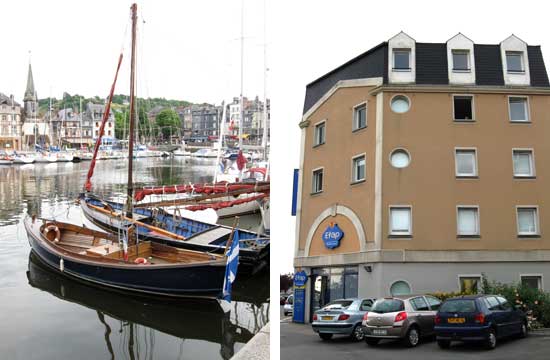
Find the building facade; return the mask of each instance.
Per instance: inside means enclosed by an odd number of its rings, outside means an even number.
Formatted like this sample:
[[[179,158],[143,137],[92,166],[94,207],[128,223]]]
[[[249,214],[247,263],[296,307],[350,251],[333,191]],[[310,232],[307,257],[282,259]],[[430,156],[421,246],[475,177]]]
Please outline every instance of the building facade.
[[[405,33],[401,33],[307,85],[301,128],[301,146],[295,257],[295,270],[308,274],[304,303],[305,322],[309,321],[312,312],[333,299],[353,296],[378,297],[398,294],[443,291],[480,291],[482,278],[505,283],[519,282],[550,291],[550,224],[550,193],[546,185],[550,177],[550,87],[540,47],[530,45],[513,35],[497,45],[479,45],[460,33],[445,43],[419,43]]]
[[[21,150],[21,128],[22,124],[21,119],[21,107],[19,103],[15,102],[13,95],[9,97],[0,92],[0,150]]]
[[[95,142],[99,135],[99,131],[104,114],[105,106],[101,104],[95,104],[90,102],[86,104],[86,108],[83,117],[83,125],[82,129],[85,136],[90,138],[90,146]],[[115,119],[113,111],[111,109],[105,126],[102,141],[107,142],[112,142],[116,139],[115,134]]]

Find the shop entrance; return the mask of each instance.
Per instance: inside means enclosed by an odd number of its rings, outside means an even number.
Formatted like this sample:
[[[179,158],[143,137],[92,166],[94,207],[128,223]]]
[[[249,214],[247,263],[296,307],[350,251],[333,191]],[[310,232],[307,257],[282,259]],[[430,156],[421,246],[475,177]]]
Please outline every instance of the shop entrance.
[[[313,316],[313,313],[330,302],[338,299],[358,297],[358,270],[357,266],[351,266],[349,267],[342,267],[322,268],[312,269],[311,281],[310,308],[310,320]]]

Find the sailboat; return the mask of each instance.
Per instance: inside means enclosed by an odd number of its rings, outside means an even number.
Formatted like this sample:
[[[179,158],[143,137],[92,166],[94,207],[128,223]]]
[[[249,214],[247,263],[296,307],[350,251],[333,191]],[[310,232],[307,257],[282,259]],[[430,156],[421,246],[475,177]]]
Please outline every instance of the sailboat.
[[[25,220],[25,227],[31,247],[41,260],[53,268],[69,276],[91,283],[117,289],[157,295],[205,297],[219,298],[226,289],[225,282],[226,260],[224,254],[215,254],[173,247],[168,244],[146,241],[141,235],[143,227],[158,235],[173,236],[168,232],[153,225],[146,224],[141,221],[144,216],[134,215],[132,201],[133,191],[132,172],[135,117],[135,64],[137,4],[131,6],[132,18],[132,46],[130,88],[130,121],[128,187],[128,201],[125,209],[121,206],[118,213],[103,208],[101,215],[109,214],[108,221],[118,221],[119,231],[117,235],[96,231],[80,226],[44,219],[40,221],[34,216]],[[110,106],[122,60],[122,52],[118,60],[118,64],[96,143],[85,186],[86,191],[91,191],[91,178],[106,122],[110,112]],[[99,201],[87,192],[82,198],[83,209],[88,208],[88,201]],[[230,233],[226,243],[228,248],[232,246],[233,232]]]

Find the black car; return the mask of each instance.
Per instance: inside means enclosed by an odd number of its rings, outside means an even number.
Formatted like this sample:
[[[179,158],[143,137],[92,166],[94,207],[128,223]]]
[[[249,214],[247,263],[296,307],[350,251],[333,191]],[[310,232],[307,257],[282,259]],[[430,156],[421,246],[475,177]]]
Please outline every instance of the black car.
[[[441,306],[435,318],[435,331],[438,345],[442,348],[449,348],[451,341],[483,341],[487,349],[495,349],[498,338],[515,335],[521,337],[527,336],[528,331],[526,314],[508,302],[504,297],[496,295],[473,295],[453,298],[446,300]]]

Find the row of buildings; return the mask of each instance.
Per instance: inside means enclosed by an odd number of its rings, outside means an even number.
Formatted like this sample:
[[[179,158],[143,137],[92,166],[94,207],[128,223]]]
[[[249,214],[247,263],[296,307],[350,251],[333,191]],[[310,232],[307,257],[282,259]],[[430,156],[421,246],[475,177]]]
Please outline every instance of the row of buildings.
[[[498,44],[477,44],[460,33],[444,43],[421,43],[402,32],[335,69],[307,85],[301,125],[301,146],[294,264],[296,271],[305,272],[307,281],[295,312],[303,315],[302,321],[308,322],[315,310],[334,299],[356,297],[378,297],[401,294],[443,291],[481,291],[482,278],[503,283],[519,283],[548,291],[550,287],[550,195],[550,86],[540,46],[532,46],[513,35]]]

